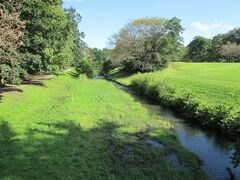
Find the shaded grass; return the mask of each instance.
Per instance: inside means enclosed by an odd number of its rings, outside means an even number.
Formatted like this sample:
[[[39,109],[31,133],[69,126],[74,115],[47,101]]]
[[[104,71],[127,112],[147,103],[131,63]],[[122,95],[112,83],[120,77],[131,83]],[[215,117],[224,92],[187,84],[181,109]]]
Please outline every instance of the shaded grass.
[[[130,178],[179,179],[205,179],[206,177],[200,166],[201,162],[195,155],[183,149],[180,145],[176,137],[170,130],[172,126],[169,122],[148,115],[147,110],[137,103],[127,94],[117,89],[111,84],[103,80],[90,80],[84,77],[77,78],[73,78],[69,73],[44,82],[47,88],[36,86],[26,86],[22,87],[23,93],[5,93],[0,106],[0,179],[126,179]],[[175,153],[183,165],[188,167],[189,172],[181,168],[174,167],[167,161],[166,155],[170,153]],[[151,138],[165,145],[167,149],[163,151],[152,147],[145,143],[145,137]]]

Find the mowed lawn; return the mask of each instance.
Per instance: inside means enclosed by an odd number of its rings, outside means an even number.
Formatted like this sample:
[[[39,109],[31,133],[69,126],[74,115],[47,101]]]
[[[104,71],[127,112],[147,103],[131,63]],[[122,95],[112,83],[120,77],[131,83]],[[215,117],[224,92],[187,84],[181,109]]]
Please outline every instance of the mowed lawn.
[[[181,63],[174,63],[170,64],[168,68],[155,72],[151,73],[139,74],[131,76],[123,77],[119,76],[115,76],[115,80],[116,80],[126,85],[130,85],[132,80],[139,78],[144,78],[152,84],[158,84],[163,81],[167,82],[171,86],[179,93],[185,92],[189,92],[193,93],[206,103],[212,105],[224,105],[228,107],[232,107],[236,111],[240,111],[240,63],[185,63],[179,62]]]
[[[4,93],[0,103],[0,179],[121,179],[130,178],[141,179],[145,178],[162,179],[205,179],[206,175],[201,169],[200,164],[200,160],[194,155],[181,147],[176,137],[171,130],[172,126],[169,122],[162,120],[157,117],[151,117],[146,110],[139,103],[135,102],[131,96],[120,90],[115,88],[112,84],[104,80],[91,80],[84,77],[76,78],[74,72],[70,72],[66,74],[44,82],[44,86],[25,86],[19,87],[21,91],[15,91]],[[151,139],[163,144],[166,148],[162,149],[154,148],[146,143],[147,138]]]

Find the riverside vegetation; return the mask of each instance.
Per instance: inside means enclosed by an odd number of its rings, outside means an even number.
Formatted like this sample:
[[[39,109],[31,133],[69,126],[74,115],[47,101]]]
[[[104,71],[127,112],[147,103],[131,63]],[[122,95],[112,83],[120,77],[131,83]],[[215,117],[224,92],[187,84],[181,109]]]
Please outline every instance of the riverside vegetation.
[[[167,106],[171,107],[175,110],[182,113],[186,117],[197,121],[203,125],[215,129],[219,129],[223,132],[235,138],[239,133],[240,118],[239,114],[240,101],[239,103],[240,95],[240,75],[238,70],[240,65],[235,63],[230,64],[222,63],[173,63],[167,68],[156,72],[150,73],[130,75],[131,74],[123,74],[117,69],[110,74],[110,78],[111,78],[126,86],[130,86],[138,92],[158,101]]]

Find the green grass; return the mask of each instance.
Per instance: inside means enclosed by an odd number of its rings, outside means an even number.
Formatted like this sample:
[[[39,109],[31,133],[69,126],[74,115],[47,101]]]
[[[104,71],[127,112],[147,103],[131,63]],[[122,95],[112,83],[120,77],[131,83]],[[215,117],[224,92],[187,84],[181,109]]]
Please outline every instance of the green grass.
[[[223,104],[229,106],[231,106],[235,109],[240,111],[240,64],[234,63],[172,63],[169,67],[163,70],[157,72],[151,73],[139,74],[131,76],[121,76],[121,74],[118,76],[115,75],[114,79],[125,85],[130,85],[132,80],[138,78],[146,78],[150,79],[152,83],[156,84],[164,80],[175,86],[176,90],[182,92],[186,91],[190,91],[194,93],[198,96],[203,100],[210,104]]]
[[[199,119],[204,124],[214,127],[218,127],[224,129],[223,131],[227,131],[234,132],[238,127],[240,117],[236,115],[240,110],[240,64],[234,63],[172,63],[168,68],[152,73],[136,74],[131,76],[127,76],[119,71],[117,70],[110,75],[110,77],[122,84],[127,86],[132,85],[136,89],[143,91],[142,93],[150,97],[158,100],[165,104],[172,106],[176,109],[182,106],[182,110],[186,117]]]
[[[91,80],[84,77],[77,78],[72,76],[70,71],[68,74],[56,77],[52,80],[44,82],[45,86],[25,86],[21,87],[23,92],[11,92],[3,94],[0,105],[0,179],[124,179],[205,179],[206,175],[201,169],[199,159],[193,154],[183,149],[180,145],[176,137],[171,130],[172,126],[169,122],[149,115],[147,111],[129,95],[120,90],[116,89],[112,84],[104,80]],[[182,165],[188,168],[175,167],[165,159],[171,153],[176,154]],[[166,149],[162,150],[153,148],[144,142],[147,137],[166,145]]]

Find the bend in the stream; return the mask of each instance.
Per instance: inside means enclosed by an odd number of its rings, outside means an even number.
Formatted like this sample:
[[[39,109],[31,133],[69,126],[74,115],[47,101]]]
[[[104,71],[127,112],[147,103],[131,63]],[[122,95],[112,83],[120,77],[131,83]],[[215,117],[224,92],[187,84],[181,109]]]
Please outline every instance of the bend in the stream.
[[[229,140],[223,135],[213,131],[207,129],[202,127],[195,123],[195,124],[188,121],[183,118],[179,117],[169,109],[165,108],[158,104],[148,99],[138,95],[132,90],[117,83],[112,82],[116,88],[120,89],[131,95],[134,99],[136,101],[140,102],[148,111],[150,115],[157,115],[164,119],[170,120],[174,125],[174,129],[179,140],[183,146],[194,153],[198,155],[203,162],[203,166],[204,170],[208,173],[210,178],[218,180],[223,179],[232,179],[230,178],[240,179],[240,169],[238,166],[236,169],[232,163],[231,157],[233,150],[233,143]]]

